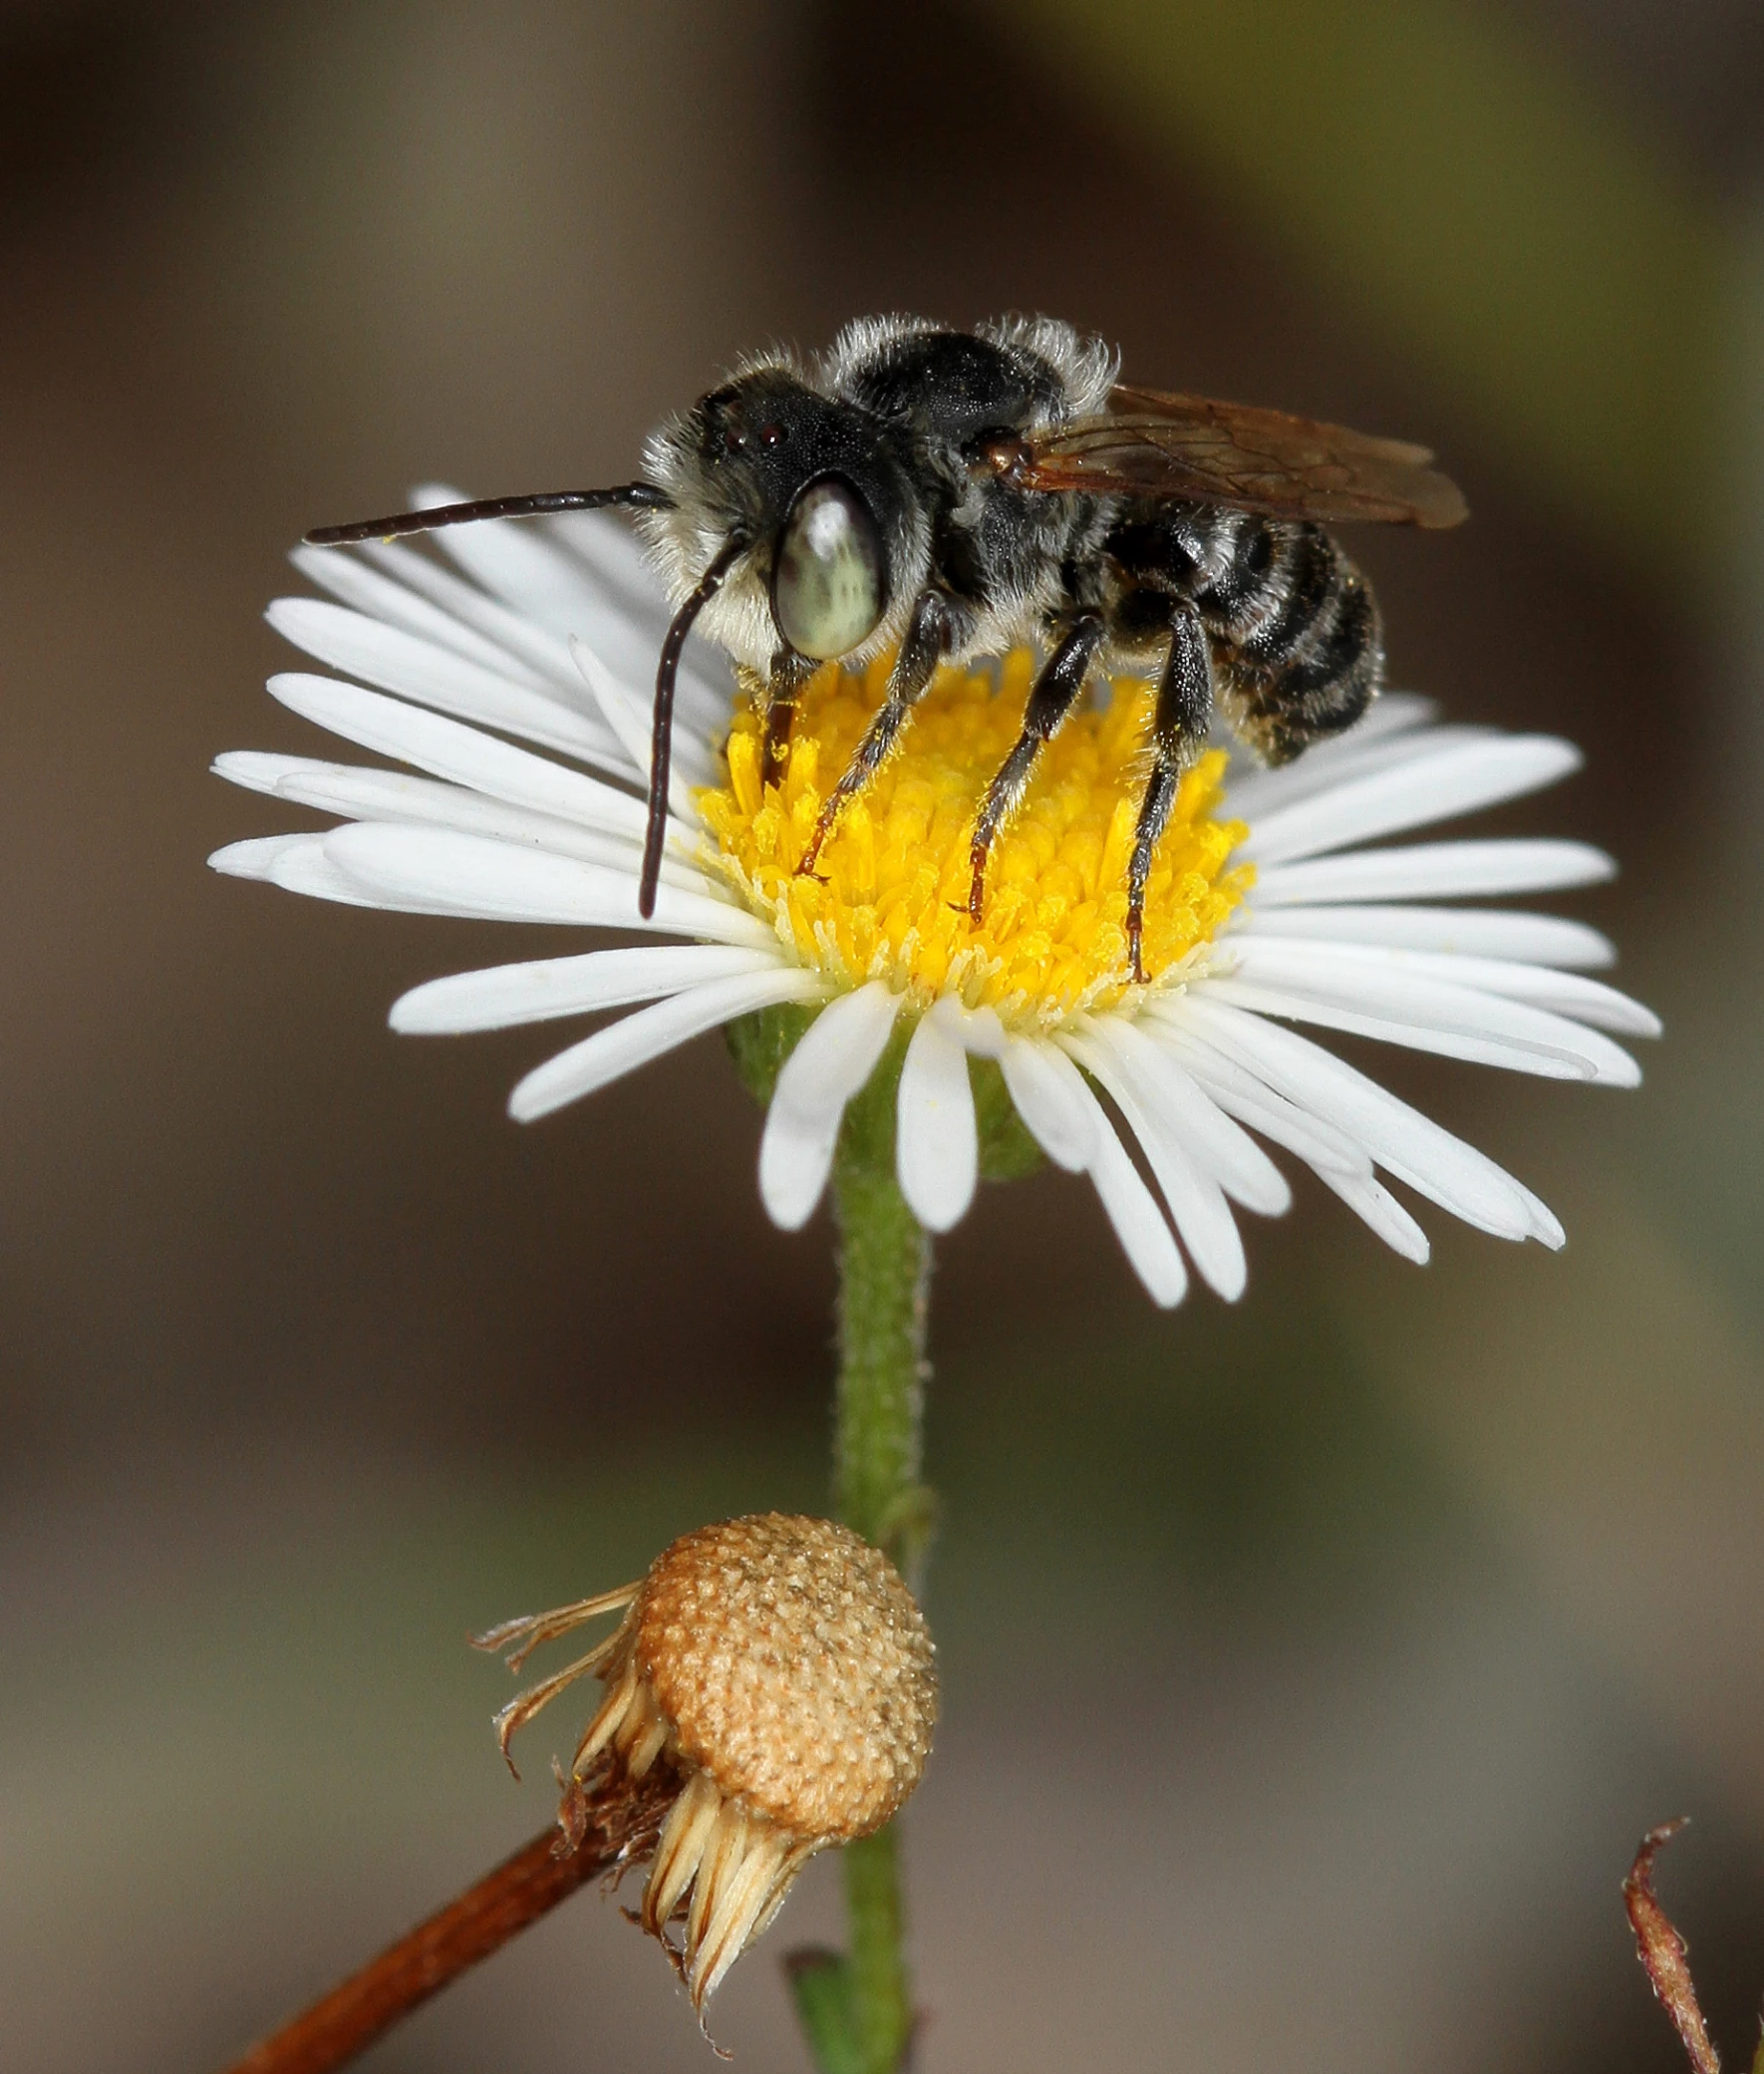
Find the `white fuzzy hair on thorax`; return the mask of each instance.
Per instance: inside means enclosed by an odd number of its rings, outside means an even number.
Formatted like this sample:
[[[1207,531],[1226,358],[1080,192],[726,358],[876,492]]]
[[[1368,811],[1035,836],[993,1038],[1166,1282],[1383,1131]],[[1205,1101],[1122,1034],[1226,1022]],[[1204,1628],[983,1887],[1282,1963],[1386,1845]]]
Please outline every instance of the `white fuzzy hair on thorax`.
[[[976,325],[977,335],[1013,349],[1029,352],[1051,364],[1062,380],[1071,417],[1080,419],[1101,413],[1119,376],[1121,353],[1098,336],[1081,334],[1063,320],[1018,314]]]
[[[1057,422],[1101,413],[1119,374],[1120,353],[1101,338],[1085,335],[1060,319],[1015,314],[975,324],[974,335],[1006,348],[1036,356],[1055,370],[1065,391],[1066,407]],[[906,315],[862,317],[849,322],[817,361],[815,385],[831,396],[848,395],[857,369],[889,344],[912,337],[946,332],[952,328],[935,321]],[[799,369],[793,356],[757,359],[753,365]]]

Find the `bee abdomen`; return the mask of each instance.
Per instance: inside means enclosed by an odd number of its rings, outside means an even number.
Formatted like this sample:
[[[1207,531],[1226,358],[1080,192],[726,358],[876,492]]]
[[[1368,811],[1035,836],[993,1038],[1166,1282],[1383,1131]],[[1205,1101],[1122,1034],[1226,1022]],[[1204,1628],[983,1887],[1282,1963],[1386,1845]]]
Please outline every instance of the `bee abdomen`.
[[[1342,731],[1360,717],[1379,687],[1383,664],[1381,625],[1373,595],[1357,568],[1329,535],[1318,526],[1233,513],[1224,520],[1208,582],[1194,596],[1229,681],[1223,688],[1242,728],[1271,762],[1287,761],[1317,740]]]

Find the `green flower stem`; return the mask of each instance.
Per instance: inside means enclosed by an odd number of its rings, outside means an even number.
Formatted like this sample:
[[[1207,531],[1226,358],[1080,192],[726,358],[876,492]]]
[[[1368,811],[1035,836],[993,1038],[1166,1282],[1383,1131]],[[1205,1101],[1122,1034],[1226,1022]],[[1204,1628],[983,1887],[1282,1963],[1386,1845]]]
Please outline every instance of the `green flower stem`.
[[[894,1087],[878,1102],[874,1083],[848,1112],[836,1161],[834,1183],[839,1239],[839,1370],[835,1397],[834,1496],[840,1519],[873,1543],[888,1550],[916,1590],[926,1541],[926,1497],[920,1482],[931,1244],[900,1193],[893,1168]]]
[[[851,2037],[857,2049],[851,2060],[852,2074],[896,2074],[906,2057],[913,2026],[912,1989],[904,1952],[904,1922],[900,1883],[896,1827],[892,1826],[847,1846],[842,1855],[850,1946],[843,1964]],[[823,2067],[823,2074],[843,2074],[843,2070]]]
[[[932,1244],[902,1198],[895,1174],[896,1097],[909,1035],[901,1030],[843,1119],[833,1176],[839,1243],[839,1374],[835,1391],[834,1498],[841,1519],[889,1554],[916,1595],[921,1589],[934,1515],[933,1497],[921,1481],[926,1335]],[[787,1960],[798,2014],[819,2074],[898,2074],[910,2046],[914,2007],[905,1955],[896,1831],[891,1826],[842,1850],[850,1948],[843,1954],[803,1950]],[[1004,1180],[1032,1170],[1040,1156],[1016,1115],[996,1064],[987,1061],[972,1070],[983,1177]],[[769,1101],[782,1063],[812,1018],[812,1011],[787,1007],[744,1019],[728,1033],[736,1067],[758,1100]]]
[[[834,1481],[836,1508],[845,1523],[890,1553],[916,1591],[929,1538],[930,1502],[920,1480],[931,1244],[901,1196],[894,1172],[894,1118],[898,1060],[892,1057],[847,1111],[835,1165],[834,1186],[839,1238],[839,1374],[835,1394]],[[896,1834],[892,1827],[848,1845],[842,1854],[849,1933],[847,1954],[799,1968],[794,1976],[798,2006],[820,2074],[898,2074],[910,2041],[914,2007],[903,1945],[903,1919]]]

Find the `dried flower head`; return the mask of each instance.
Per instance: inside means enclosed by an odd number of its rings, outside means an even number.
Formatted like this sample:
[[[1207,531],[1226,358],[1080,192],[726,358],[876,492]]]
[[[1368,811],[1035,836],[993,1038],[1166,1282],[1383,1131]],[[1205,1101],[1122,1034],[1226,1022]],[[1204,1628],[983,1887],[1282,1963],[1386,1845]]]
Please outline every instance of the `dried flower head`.
[[[890,1820],[916,1786],[928,1755],[938,1706],[933,1644],[920,1610],[887,1557],[846,1528],[818,1519],[764,1513],[702,1528],[670,1545],[638,1584],[490,1630],[478,1646],[510,1649],[508,1664],[518,1669],[534,1648],[603,1614],[625,1608],[618,1630],[592,1651],[513,1700],[496,1718],[505,1757],[513,1734],[564,1688],[591,1672],[603,1680],[606,1694],[575,1750],[559,1820],[568,1835],[596,1784],[609,1777],[642,1781],[660,1766],[679,1780],[644,1886],[641,1922],[670,1950],[700,2010],[740,1952],[769,1925],[800,1868],[820,1849],[872,1833]],[[685,1923],[678,1947],[665,1934],[676,1918]]]

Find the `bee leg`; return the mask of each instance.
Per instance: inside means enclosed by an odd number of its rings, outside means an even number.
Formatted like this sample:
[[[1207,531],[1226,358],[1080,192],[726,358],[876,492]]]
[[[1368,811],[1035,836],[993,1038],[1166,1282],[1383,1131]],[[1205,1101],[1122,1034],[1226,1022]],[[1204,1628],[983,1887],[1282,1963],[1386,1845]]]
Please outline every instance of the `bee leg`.
[[[812,874],[818,856],[848,801],[868,785],[888,756],[910,713],[928,689],[937,670],[965,632],[969,615],[950,593],[928,588],[916,600],[894,665],[885,702],[873,718],[847,767],[824,802],[811,840],[797,868],[797,875]]]
[[[795,700],[774,693],[767,706],[761,755],[760,779],[762,788],[774,787],[781,782],[787,762],[788,749],[795,716]]]
[[[986,866],[991,845],[1024,796],[1034,763],[1043,745],[1053,737],[1082,690],[1092,661],[1107,629],[1101,614],[1087,609],[1075,615],[1038,676],[1029,695],[1021,736],[990,784],[978,814],[971,845],[972,875],[968,911],[977,925],[982,918]]]
[[[780,649],[772,662],[766,701],[760,776],[762,788],[781,784],[785,772],[798,696],[816,666],[787,649]]]
[[[1151,731],[1152,771],[1140,806],[1128,876],[1127,935],[1134,983],[1145,984],[1142,953],[1145,890],[1156,846],[1169,820],[1183,771],[1205,742],[1211,725],[1213,698],[1210,642],[1195,609],[1182,604],[1173,616],[1170,650],[1160,682]]]

